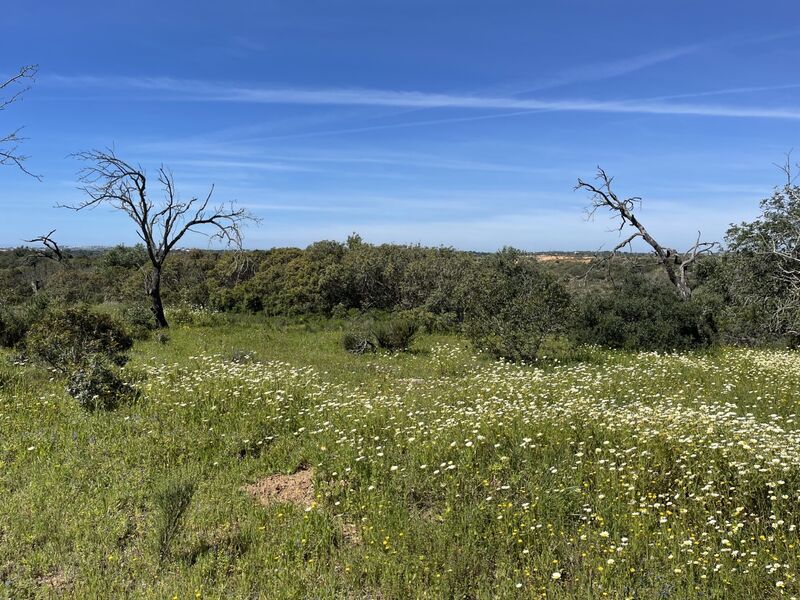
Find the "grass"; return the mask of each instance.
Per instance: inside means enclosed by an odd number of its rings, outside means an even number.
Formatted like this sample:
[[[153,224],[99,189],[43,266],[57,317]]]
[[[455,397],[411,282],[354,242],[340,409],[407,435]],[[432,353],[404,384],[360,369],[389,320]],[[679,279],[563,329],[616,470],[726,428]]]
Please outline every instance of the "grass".
[[[459,338],[420,335],[413,353],[352,355],[341,349],[339,329],[324,323],[296,324],[247,319],[211,327],[175,326],[167,344],[140,342],[127,369],[146,374],[139,401],[110,412],[84,412],[64,391],[64,383],[30,365],[13,365],[9,354],[0,365],[0,597],[293,598],[788,598],[800,594],[797,578],[800,483],[800,427],[797,421],[800,355],[788,352],[723,349],[711,353],[683,355],[629,354],[588,350],[582,360],[538,368],[497,363],[475,356]],[[313,468],[315,501],[311,508],[278,502],[262,507],[243,491],[243,487],[271,475]]]

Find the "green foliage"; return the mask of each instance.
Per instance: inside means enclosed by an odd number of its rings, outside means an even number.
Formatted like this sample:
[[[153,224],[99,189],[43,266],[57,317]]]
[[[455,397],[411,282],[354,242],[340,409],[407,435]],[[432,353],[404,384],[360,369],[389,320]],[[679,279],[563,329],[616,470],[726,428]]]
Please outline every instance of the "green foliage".
[[[723,320],[732,340],[747,343],[757,343],[784,338],[796,343],[800,338],[800,186],[789,184],[781,188],[776,188],[771,196],[760,202],[761,214],[753,221],[731,226],[726,237],[729,248],[721,283],[717,289],[724,300]]]
[[[371,245],[355,234],[345,243],[322,240],[303,249],[289,248],[236,253],[201,250],[176,251],[163,270],[162,291],[171,325],[220,325],[229,313],[246,312],[285,317],[330,316],[344,320],[366,311],[389,312],[415,320],[424,332],[468,331],[473,338],[480,338],[492,355],[521,355],[512,349],[540,336],[523,333],[506,348],[512,334],[498,325],[512,316],[498,317],[494,332],[480,331],[474,318],[465,323],[470,303],[475,304],[476,281],[493,278],[486,273],[498,267],[496,257],[450,249],[391,244]],[[780,189],[762,203],[762,213],[757,220],[732,227],[727,238],[731,250],[716,257],[699,257],[691,275],[696,304],[718,325],[720,342],[742,344],[798,343],[800,328],[800,261],[792,257],[796,234],[791,225],[800,218],[800,192],[793,186]],[[36,258],[28,248],[0,251],[0,300],[7,310],[0,310],[0,344],[11,344],[41,316],[41,309],[29,311],[28,303],[118,303],[134,306],[121,315],[133,337],[146,339],[151,320],[148,309],[139,306],[148,260],[144,248],[119,246],[108,250],[71,250],[68,266]],[[592,292],[613,287],[612,282],[623,280],[632,269],[658,275],[658,263],[639,254],[611,263],[609,270],[595,269],[578,284],[575,277],[586,273],[584,257],[566,253],[540,261],[535,255],[520,255],[521,261],[557,278],[579,297],[587,286]],[[534,352],[536,342],[524,353]]]
[[[5,305],[0,305],[0,347],[10,348],[24,345],[24,339],[33,324],[40,320],[47,311],[52,302],[47,295],[39,294],[17,306]]]
[[[125,306],[122,311],[122,319],[134,339],[146,339],[156,327],[156,325],[153,314],[149,307],[138,303]]]
[[[636,273],[629,273],[619,284],[608,290],[584,294],[576,304],[571,334],[575,342],[583,344],[594,344],[610,348],[630,350],[655,350],[664,351],[683,350],[710,345],[714,338],[713,324],[696,301],[683,301],[672,287]]]
[[[725,344],[760,346],[791,345],[793,336],[787,333],[790,314],[785,314],[781,307],[789,294],[786,284],[775,276],[777,269],[775,258],[765,254],[754,254],[747,252],[730,252],[725,254],[699,261],[695,272],[701,284],[695,290],[692,300],[701,307],[705,314],[712,315],[718,331],[719,341]]]
[[[514,249],[504,249],[483,262],[472,283],[473,287],[467,307],[465,330],[475,347],[495,357],[518,361],[533,361],[537,359],[540,347],[545,338],[564,329],[570,304],[570,298],[566,289],[550,274],[541,270],[533,260]]]
[[[175,325],[183,325],[204,326],[209,327],[219,324],[222,320],[220,314],[215,311],[196,306],[180,305],[168,310],[167,314],[169,321]]]
[[[28,325],[18,311],[17,311],[3,305],[0,309],[0,347],[12,348],[21,343],[27,333]]]
[[[397,317],[413,321],[418,324],[420,330],[429,333],[447,333],[456,332],[461,319],[456,313],[450,312],[441,312],[443,313],[432,312],[423,308],[414,308],[396,312]]]
[[[133,346],[133,341],[121,325],[110,316],[93,313],[86,308],[58,308],[48,312],[28,331],[25,342],[27,355],[62,373],[68,373],[73,369],[83,365],[91,355],[101,355],[117,365],[124,365],[128,358],[127,351]]]
[[[393,318],[389,320],[376,322],[371,330],[379,348],[391,351],[405,351],[409,349],[418,330],[418,324],[412,320],[401,318]]]
[[[186,513],[198,486],[193,478],[182,476],[180,477],[169,477],[164,480],[155,491],[153,499],[155,516],[154,531],[154,547],[159,568],[165,563],[171,555],[173,543],[180,533]]]
[[[148,263],[148,257],[143,243],[132,246],[118,245],[104,252],[99,259],[99,269],[115,269],[119,268],[132,270],[141,268]]]
[[[103,410],[113,410],[123,403],[134,399],[138,391],[124,379],[120,372],[120,368],[102,355],[94,354],[87,359],[85,363],[78,367],[70,376],[67,387],[67,391],[78,403],[81,407],[88,411]]]
[[[355,354],[362,354],[368,352],[374,352],[376,348],[369,334],[362,331],[347,331],[342,334],[341,341],[342,347],[348,352]]]

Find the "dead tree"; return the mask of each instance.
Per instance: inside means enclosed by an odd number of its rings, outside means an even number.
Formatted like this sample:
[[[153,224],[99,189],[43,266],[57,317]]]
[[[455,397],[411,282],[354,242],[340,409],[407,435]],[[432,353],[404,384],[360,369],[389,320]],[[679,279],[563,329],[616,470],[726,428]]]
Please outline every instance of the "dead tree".
[[[67,260],[69,257],[62,249],[52,236],[56,232],[55,228],[46,234],[30,239],[22,240],[28,243],[41,243],[44,248],[34,248],[29,260],[33,270],[33,278],[31,282],[32,291],[36,294],[42,289],[42,281],[37,274],[39,262],[43,259],[61,265],[69,265]]]
[[[612,249],[607,259],[611,259],[619,252],[633,243],[636,239],[640,239],[649,245],[671,283],[685,301],[691,297],[692,292],[687,275],[689,269],[700,255],[710,253],[720,245],[716,242],[700,242],[700,231],[695,242],[687,251],[681,253],[674,249],[663,246],[651,235],[634,213],[634,209],[641,204],[642,199],[638,197],[619,198],[612,189],[613,177],[609,177],[603,169],[599,167],[595,179],[600,183],[594,184],[579,179],[575,189],[588,191],[591,195],[591,203],[588,210],[590,219],[601,209],[607,209],[620,221],[616,230],[620,232],[631,227],[634,231]]]
[[[47,234],[23,241],[30,243],[40,243],[45,247],[34,250],[37,256],[59,262],[64,262],[65,256],[62,250],[56,241],[52,237],[56,230],[54,229]]]
[[[123,212],[135,223],[137,234],[144,244],[150,262],[151,270],[146,282],[146,291],[151,301],[151,308],[158,328],[168,328],[161,296],[161,281],[164,264],[170,253],[187,233],[201,233],[208,236],[210,241],[217,240],[241,250],[242,228],[248,221],[258,220],[245,209],[236,207],[233,202],[210,206],[214,185],[204,198],[193,197],[186,202],[179,198],[171,172],[162,165],[159,169],[157,179],[163,190],[163,198],[154,201],[149,195],[147,175],[140,165],[134,166],[119,158],[112,149],[81,152],[74,157],[89,164],[79,172],[80,188],[88,198],[77,204],[64,206],[77,211],[105,204]],[[203,233],[202,228],[209,229],[212,233]]]
[[[20,68],[18,72],[4,82],[0,80],[0,92],[4,93],[8,91],[10,95],[0,98],[0,111],[4,111],[10,106],[21,99],[22,95],[30,88],[29,83],[33,81],[38,69],[37,65],[28,65]],[[26,174],[38,179],[42,178],[30,172],[24,165],[28,157],[20,153],[19,148],[24,139],[20,134],[22,127],[5,134],[0,134],[0,165],[14,165]]]

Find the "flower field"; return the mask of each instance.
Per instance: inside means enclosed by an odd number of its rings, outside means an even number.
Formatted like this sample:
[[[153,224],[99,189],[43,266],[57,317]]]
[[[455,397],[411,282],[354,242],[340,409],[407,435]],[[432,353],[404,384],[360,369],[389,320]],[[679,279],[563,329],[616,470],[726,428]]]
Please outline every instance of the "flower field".
[[[113,412],[85,413],[45,371],[5,360],[0,373],[0,597],[313,598],[788,598],[800,596],[798,530],[800,523],[800,354],[786,351],[728,349],[693,355],[626,354],[587,349],[579,361],[550,361],[539,368],[490,361],[473,353],[460,339],[429,336],[418,340],[415,353],[351,356],[339,348],[336,330],[247,324],[174,329],[170,343],[141,342],[128,369],[139,377],[140,399]],[[155,490],[177,479],[194,481],[193,496],[167,555],[154,550]],[[309,501],[255,500],[246,488],[270,476],[303,473]]]

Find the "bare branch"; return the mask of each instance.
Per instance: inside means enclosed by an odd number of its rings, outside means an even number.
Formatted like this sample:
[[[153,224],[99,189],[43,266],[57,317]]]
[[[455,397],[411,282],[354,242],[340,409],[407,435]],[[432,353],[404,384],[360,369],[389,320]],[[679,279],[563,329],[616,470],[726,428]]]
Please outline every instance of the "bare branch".
[[[20,135],[21,127],[9,133],[0,135],[0,165],[14,165],[24,173],[41,181],[41,176],[34,174],[26,168],[24,163],[29,157],[19,152],[20,144],[27,139]],[[31,88],[25,83],[34,81],[38,68],[35,64],[21,67],[19,71],[5,81],[0,82],[0,92],[7,90],[13,90],[8,97],[0,97],[0,111],[5,110],[11,105],[20,100],[23,94]]]
[[[786,184],[787,187],[793,185],[800,173],[795,174],[794,171],[796,167],[800,167],[800,163],[793,165],[791,161],[791,156],[795,149],[791,149],[784,155],[785,159],[783,163],[771,163],[776,167],[785,175],[787,181]]]
[[[87,197],[80,202],[66,207],[77,211],[102,205],[108,205],[125,213],[136,225],[137,234],[144,244],[153,270],[148,280],[148,292],[153,302],[153,310],[159,327],[167,326],[160,297],[160,281],[163,264],[174,247],[190,232],[207,236],[210,241],[220,241],[238,249],[242,248],[242,230],[247,222],[258,222],[257,218],[243,208],[237,208],[233,203],[210,206],[214,188],[213,184],[205,197],[194,197],[185,201],[179,197],[171,171],[162,165],[159,169],[157,178],[164,195],[155,201],[149,194],[147,187],[148,179],[141,166],[134,166],[118,157],[112,147],[104,150],[90,150],[73,155],[88,164],[79,173],[80,188]]]
[[[682,297],[687,300],[691,295],[691,290],[686,277],[687,270],[700,254],[711,252],[718,244],[714,242],[700,242],[700,235],[690,250],[682,255],[675,250],[661,245],[650,233],[634,213],[634,209],[641,206],[642,199],[638,197],[630,197],[622,199],[612,190],[613,179],[599,166],[595,179],[600,183],[594,184],[578,179],[575,189],[588,191],[591,195],[588,215],[591,219],[599,209],[607,209],[618,219],[617,232],[629,227],[635,229],[634,233],[618,244],[603,261],[609,261],[622,249],[630,246],[633,240],[640,238],[649,245],[671,282]]]
[[[62,250],[56,241],[52,237],[56,230],[55,229],[45,234],[31,239],[23,240],[28,243],[40,243],[44,245],[44,249],[37,249],[36,251],[37,255],[58,262],[64,261],[65,257]]]

